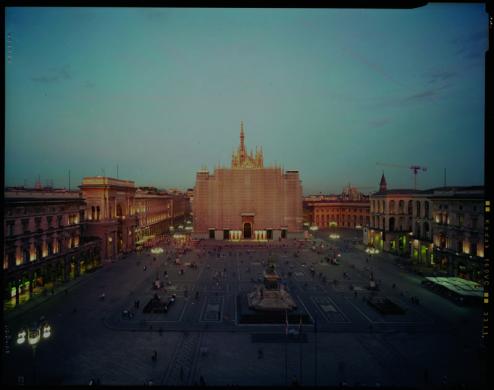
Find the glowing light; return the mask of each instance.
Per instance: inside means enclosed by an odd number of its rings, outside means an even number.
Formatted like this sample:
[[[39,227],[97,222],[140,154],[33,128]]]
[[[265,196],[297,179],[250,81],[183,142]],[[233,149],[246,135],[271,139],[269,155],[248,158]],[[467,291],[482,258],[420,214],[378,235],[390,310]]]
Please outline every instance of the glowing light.
[[[43,327],[43,338],[49,338],[51,335],[51,326],[47,324],[46,323]]]
[[[30,329],[28,335],[28,343],[31,345],[35,345],[39,342],[41,337],[39,329]]]
[[[314,225],[310,227],[310,230],[313,231],[317,231],[318,230],[318,226]]]
[[[363,227],[360,225],[356,225],[355,227],[356,229],[360,229]]]
[[[333,233],[328,236],[332,239],[339,239],[340,237],[340,235]]]
[[[151,253],[156,254],[160,254],[164,252],[163,248],[159,247],[156,247],[151,249]]]
[[[17,344],[23,344],[25,342],[26,338],[26,331],[24,330],[20,330],[17,337]]]

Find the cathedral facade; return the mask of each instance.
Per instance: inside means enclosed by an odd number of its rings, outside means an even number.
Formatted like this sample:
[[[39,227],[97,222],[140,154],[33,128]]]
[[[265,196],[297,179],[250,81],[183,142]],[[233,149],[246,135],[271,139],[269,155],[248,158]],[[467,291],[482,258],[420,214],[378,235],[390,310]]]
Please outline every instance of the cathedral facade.
[[[241,122],[240,137],[240,145],[232,155],[231,168],[217,167],[211,175],[206,169],[197,172],[194,193],[193,217],[194,223],[194,230],[193,237],[197,239],[238,240],[256,240],[261,241],[285,238],[299,238],[303,237],[302,187],[298,171],[290,170],[285,172],[280,166],[264,167],[264,162],[262,149],[248,153],[244,143],[244,128]]]

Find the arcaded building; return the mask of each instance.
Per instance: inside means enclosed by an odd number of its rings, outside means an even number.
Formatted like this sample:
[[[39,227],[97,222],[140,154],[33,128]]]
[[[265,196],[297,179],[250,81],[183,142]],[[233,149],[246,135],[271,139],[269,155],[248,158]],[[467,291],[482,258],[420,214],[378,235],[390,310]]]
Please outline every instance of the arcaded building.
[[[294,238],[303,236],[302,187],[298,171],[292,170],[285,171],[280,167],[264,167],[264,162],[262,150],[248,153],[244,143],[244,128],[241,122],[240,139],[240,144],[237,150],[232,154],[231,168],[217,167],[212,175],[205,169],[197,172],[193,206],[194,224],[193,238],[225,240],[267,240],[283,238]]]
[[[425,190],[405,189],[388,189],[384,175],[381,177],[380,190],[370,196],[370,228],[364,228],[364,243],[382,250],[411,258],[412,262],[422,265],[451,276],[457,276],[476,281],[481,281],[484,250],[484,227],[483,212],[484,190],[482,186],[439,187]]]
[[[86,235],[100,238],[102,241],[102,257],[105,259],[115,258],[120,254],[131,251],[135,249],[135,230],[138,224],[134,201],[136,189],[133,181],[124,180],[107,177],[98,176],[94,177],[84,177],[80,188],[86,203]]]
[[[4,192],[4,260],[3,267],[4,309],[12,308],[39,294],[45,294],[99,266],[101,241],[96,238],[84,237],[85,212],[85,201],[78,192],[47,188],[42,189],[6,188]]]

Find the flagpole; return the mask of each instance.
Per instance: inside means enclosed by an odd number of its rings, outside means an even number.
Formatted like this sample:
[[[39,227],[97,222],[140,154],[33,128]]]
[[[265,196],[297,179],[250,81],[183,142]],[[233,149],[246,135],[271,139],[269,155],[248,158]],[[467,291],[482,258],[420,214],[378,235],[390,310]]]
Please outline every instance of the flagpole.
[[[286,322],[285,331],[285,385],[288,385],[288,378],[287,380],[288,374],[287,376],[288,372],[287,353],[287,348],[288,330],[288,321],[287,310],[285,310],[285,324]]]
[[[302,368],[303,370],[302,363],[302,318],[300,314],[299,331],[299,382],[301,386],[302,384]]]
[[[317,386],[317,368],[318,364],[317,359],[317,320],[318,319],[314,318],[314,339],[315,357],[315,361],[314,378],[315,386]]]

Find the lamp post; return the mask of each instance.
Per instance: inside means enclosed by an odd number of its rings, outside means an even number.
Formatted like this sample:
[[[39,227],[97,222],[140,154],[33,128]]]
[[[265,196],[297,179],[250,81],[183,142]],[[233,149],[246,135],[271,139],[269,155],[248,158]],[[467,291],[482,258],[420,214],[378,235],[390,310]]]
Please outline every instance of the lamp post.
[[[50,338],[51,334],[51,326],[47,323],[42,324],[37,324],[27,329],[29,330],[22,329],[18,332],[17,341],[17,345],[22,345],[26,343],[26,335],[27,337],[27,344],[31,346],[33,354],[33,383],[36,384],[36,348],[40,341]]]

